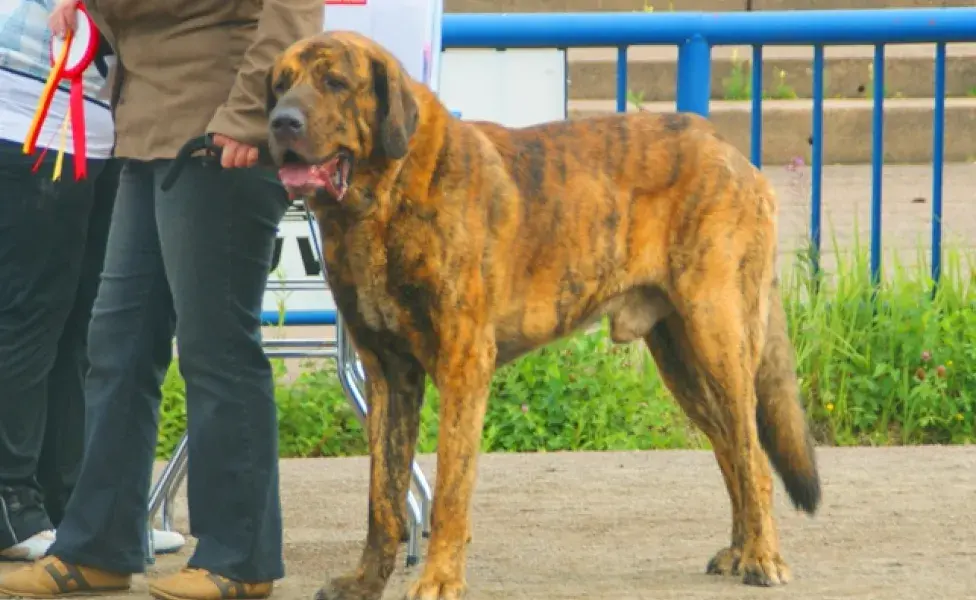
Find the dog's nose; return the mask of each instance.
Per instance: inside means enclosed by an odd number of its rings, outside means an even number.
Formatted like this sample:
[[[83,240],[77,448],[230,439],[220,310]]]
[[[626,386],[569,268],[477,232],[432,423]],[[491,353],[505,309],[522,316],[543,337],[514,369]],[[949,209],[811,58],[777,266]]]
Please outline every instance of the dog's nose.
[[[305,121],[304,116],[299,110],[289,107],[285,107],[275,111],[271,119],[270,124],[273,134],[280,136],[296,136],[302,134],[305,128]]]

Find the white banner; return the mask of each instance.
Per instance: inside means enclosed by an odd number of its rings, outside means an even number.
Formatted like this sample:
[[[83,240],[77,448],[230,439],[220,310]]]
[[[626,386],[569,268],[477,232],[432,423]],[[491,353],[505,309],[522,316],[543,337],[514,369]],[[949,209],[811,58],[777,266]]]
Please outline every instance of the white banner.
[[[355,31],[376,40],[395,55],[404,65],[410,75],[438,91],[441,44],[440,30],[443,12],[443,0],[325,0],[324,31],[347,30]]]

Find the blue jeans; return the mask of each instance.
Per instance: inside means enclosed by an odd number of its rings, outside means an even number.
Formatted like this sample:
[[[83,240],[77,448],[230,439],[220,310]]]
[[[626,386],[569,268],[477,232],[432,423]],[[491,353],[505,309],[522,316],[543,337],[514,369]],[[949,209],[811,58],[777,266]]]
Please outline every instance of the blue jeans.
[[[63,177],[57,182],[50,180],[57,152],[48,151],[37,174],[31,171],[37,157],[24,155],[19,143],[0,141],[0,372],[0,550],[58,524],[77,475],[83,443],[84,413],[83,381],[87,365],[87,329],[99,280],[118,177],[118,162],[89,159],[87,179],[75,182],[71,157],[65,157]]]
[[[189,438],[188,495],[191,532],[199,542],[188,564],[245,582],[269,581],[283,577],[282,532],[279,491],[277,418],[271,366],[261,346],[260,314],[278,224],[290,203],[275,175],[259,169],[225,170],[192,161],[174,187],[164,194],[158,187],[170,161],[125,162],[109,236],[102,283],[95,303],[89,337],[91,369],[86,384],[87,411],[85,453],[78,481],[50,553],[67,562],[123,573],[143,572],[148,495],[157,436],[162,379],[170,363],[175,332],[180,369],[185,380]]]

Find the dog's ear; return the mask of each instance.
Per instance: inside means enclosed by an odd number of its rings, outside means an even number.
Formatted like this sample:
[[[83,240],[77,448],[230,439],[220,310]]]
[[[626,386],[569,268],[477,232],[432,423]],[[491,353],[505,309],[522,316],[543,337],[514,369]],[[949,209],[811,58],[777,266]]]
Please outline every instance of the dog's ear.
[[[393,159],[399,159],[406,156],[410,139],[417,128],[418,114],[418,106],[409,91],[404,77],[397,67],[389,68],[384,61],[374,59],[371,64],[375,95],[377,99],[377,121],[379,129],[377,137],[377,150],[387,157]]]
[[[273,91],[273,84],[274,68],[272,67],[268,69],[265,80],[266,108],[266,116],[270,115],[277,103],[277,99]]]

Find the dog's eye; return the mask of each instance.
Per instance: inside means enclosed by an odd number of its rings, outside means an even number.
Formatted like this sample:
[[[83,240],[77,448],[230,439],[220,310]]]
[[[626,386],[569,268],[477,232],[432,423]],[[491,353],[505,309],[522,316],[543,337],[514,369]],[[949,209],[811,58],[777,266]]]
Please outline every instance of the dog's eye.
[[[334,77],[326,77],[324,82],[326,86],[330,91],[337,92],[344,90],[347,88],[345,81]]]

